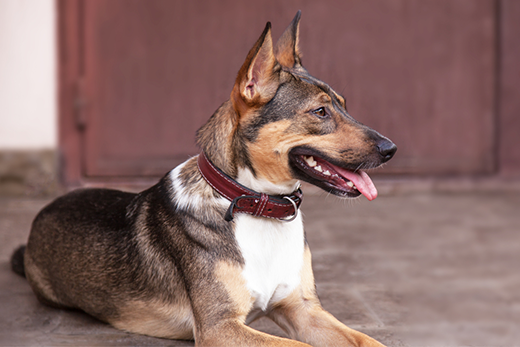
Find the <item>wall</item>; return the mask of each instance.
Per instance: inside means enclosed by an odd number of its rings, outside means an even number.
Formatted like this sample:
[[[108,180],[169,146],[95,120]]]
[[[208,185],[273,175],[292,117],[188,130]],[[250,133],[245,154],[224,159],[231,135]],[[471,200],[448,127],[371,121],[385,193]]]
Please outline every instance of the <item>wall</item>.
[[[57,170],[57,84],[56,80],[57,50],[57,41],[56,28],[57,14],[55,0],[0,0],[0,195],[3,191],[1,185],[16,183],[25,192],[40,192],[50,187],[49,182],[55,182]],[[520,108],[518,92],[520,45],[517,38],[520,9],[518,0],[489,1],[499,6],[498,28],[501,39],[497,47],[499,54],[497,109],[497,173],[507,176],[517,177],[520,173],[520,153],[517,133],[520,125],[518,116]]]
[[[500,52],[501,58],[499,68],[498,102],[499,124],[498,132],[499,142],[499,155],[498,162],[501,174],[506,177],[520,177],[520,143],[519,139],[520,123],[520,99],[519,95],[520,85],[520,40],[518,36],[520,32],[520,1],[516,0],[503,0],[500,2],[501,12],[500,10],[501,22],[499,28],[501,33]]]
[[[56,47],[55,30],[56,12],[53,0],[0,0],[0,149],[31,149],[56,148]]]
[[[0,0],[0,193],[26,191],[27,189],[32,193],[41,190],[55,179],[56,168],[57,126],[56,31],[56,8],[54,0]]]

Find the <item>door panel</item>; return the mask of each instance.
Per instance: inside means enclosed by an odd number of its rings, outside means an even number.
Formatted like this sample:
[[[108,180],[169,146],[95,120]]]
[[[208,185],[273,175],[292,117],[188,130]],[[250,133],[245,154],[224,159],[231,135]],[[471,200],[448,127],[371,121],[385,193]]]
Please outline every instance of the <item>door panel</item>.
[[[494,113],[493,107],[495,27],[493,1],[484,0],[376,1],[327,1],[313,2],[264,0],[260,1],[103,0],[89,0],[82,3],[79,23],[82,46],[80,51],[82,96],[86,101],[84,112],[85,127],[79,132],[84,161],[83,174],[87,177],[153,176],[161,175],[199,150],[195,144],[195,132],[229,96],[236,74],[249,50],[260,34],[267,20],[273,22],[274,40],[278,38],[298,9],[302,9],[300,39],[304,66],[315,76],[322,79],[346,97],[350,114],[393,140],[400,147],[395,157],[383,170],[388,173],[443,174],[457,173],[472,174],[488,173],[494,169]]]

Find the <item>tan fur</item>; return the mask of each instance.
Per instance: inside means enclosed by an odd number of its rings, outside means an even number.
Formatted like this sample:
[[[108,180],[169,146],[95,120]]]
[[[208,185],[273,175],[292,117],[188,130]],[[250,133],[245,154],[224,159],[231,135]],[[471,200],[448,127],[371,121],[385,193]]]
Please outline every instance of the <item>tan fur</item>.
[[[215,328],[209,331],[204,338],[197,342],[197,346],[220,347],[240,346],[257,347],[264,347],[268,346],[273,347],[310,347],[309,345],[298,341],[273,336],[253,329],[236,320],[232,321],[227,321]]]
[[[237,319],[244,324],[246,318],[252,307],[254,300],[246,286],[246,282],[242,275],[242,268],[223,261],[222,261],[215,265],[215,273],[216,279],[220,281],[224,286],[230,299],[235,306],[235,310],[238,316]]]
[[[293,21],[289,27],[282,35],[278,41],[275,50],[275,55],[278,62],[283,66],[287,68],[293,68],[297,66],[301,65],[300,57],[301,55],[299,48],[299,27],[300,13],[298,12]]]
[[[109,322],[115,327],[129,332],[164,338],[175,339],[182,339],[186,340],[193,339],[194,335],[193,332],[194,320],[188,297],[183,300],[175,304],[155,300],[149,301],[129,301],[125,307],[121,308],[120,316],[117,320]]]
[[[304,255],[304,263],[301,273],[301,285],[290,294],[287,298],[276,304],[276,307],[269,313],[269,317],[282,327],[291,337],[308,343],[315,347],[352,346],[377,347],[385,346],[364,334],[349,328],[339,321],[329,313],[322,308],[315,290],[311,261],[311,253],[307,246]]]
[[[217,280],[221,282],[225,289],[232,304],[233,317],[219,323],[213,327],[207,327],[206,331],[196,344],[199,346],[292,346],[309,346],[298,342],[272,336],[255,330],[245,325],[245,320],[247,315],[250,311],[254,300],[246,286],[246,283],[241,273],[242,269],[238,266],[229,263],[221,260],[215,267],[215,276]]]
[[[331,134],[325,135],[310,135],[303,131],[299,131],[300,123],[293,122],[289,120],[283,120],[264,126],[260,131],[256,142],[252,144],[248,147],[255,171],[259,178],[263,178],[275,183],[286,182],[292,178],[292,174],[288,164],[288,154],[291,149],[298,146],[311,145],[319,144],[320,149],[328,154],[332,158],[336,157],[339,160],[343,160],[341,151],[344,149],[362,150],[365,144],[359,135],[360,130],[345,123],[341,123],[338,130]],[[303,115],[298,119],[302,120],[307,115]]]
[[[249,108],[253,108],[264,104],[270,100],[276,92],[279,81],[279,74],[275,72],[278,65],[273,53],[273,45],[271,35],[271,27],[269,22],[264,31],[254,46],[249,53],[244,63],[237,76],[235,85],[231,94],[231,99],[235,109],[238,112],[239,116],[246,112]]]
[[[206,152],[207,155],[217,167],[219,167],[223,172],[232,177],[236,177],[236,167],[232,164],[236,161],[235,154],[236,149],[233,145],[233,138],[228,134],[233,134],[236,130],[238,116],[233,107],[232,103],[229,99],[221,105],[205,125],[200,128],[197,133],[197,141],[199,145],[203,144],[207,147]],[[214,146],[216,142],[220,146]],[[233,157],[233,160],[228,159]]]

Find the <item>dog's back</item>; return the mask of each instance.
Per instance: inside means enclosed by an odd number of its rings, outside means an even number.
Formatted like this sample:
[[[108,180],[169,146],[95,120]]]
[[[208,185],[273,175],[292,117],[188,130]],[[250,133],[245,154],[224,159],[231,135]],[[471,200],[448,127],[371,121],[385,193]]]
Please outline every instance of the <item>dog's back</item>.
[[[110,308],[100,310],[94,307],[104,307],[96,302],[112,287],[110,273],[119,273],[120,282],[124,280],[125,266],[120,258],[125,254],[132,252],[132,244],[128,242],[131,238],[131,220],[127,218],[127,211],[135,195],[114,190],[96,189],[86,189],[72,192],[57,199],[47,206],[38,214],[33,222],[24,261],[26,274],[38,297],[44,303],[59,307],[80,308],[105,321],[110,315]],[[81,291],[76,290],[70,286],[81,286]],[[129,260],[136,259],[130,255]]]

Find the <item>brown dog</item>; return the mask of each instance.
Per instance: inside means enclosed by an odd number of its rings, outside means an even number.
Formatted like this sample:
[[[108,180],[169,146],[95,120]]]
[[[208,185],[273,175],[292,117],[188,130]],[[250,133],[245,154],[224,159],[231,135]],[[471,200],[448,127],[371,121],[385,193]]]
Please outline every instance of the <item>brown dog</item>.
[[[195,339],[196,346],[305,346],[382,346],[377,341],[344,325],[323,309],[317,297],[311,264],[311,254],[305,239],[299,205],[301,201],[300,180],[309,182],[341,197],[356,197],[362,194],[371,200],[378,195],[368,175],[360,169],[374,168],[389,160],[396,151],[395,145],[383,136],[354,120],[345,110],[345,99],[324,83],[309,75],[302,66],[298,48],[299,12],[274,48],[269,23],[249,54],[238,74],[231,96],[198,132],[198,142],[203,152],[172,170],[154,186],[138,194],[102,189],[88,189],[76,191],[59,198],[43,209],[34,220],[24,258],[25,274],[39,301],[56,307],[80,309],[118,328],[136,333],[175,339]],[[276,337],[251,329],[245,324],[261,316],[269,316],[293,338],[302,342]],[[21,251],[15,254],[13,261],[21,260]]]

